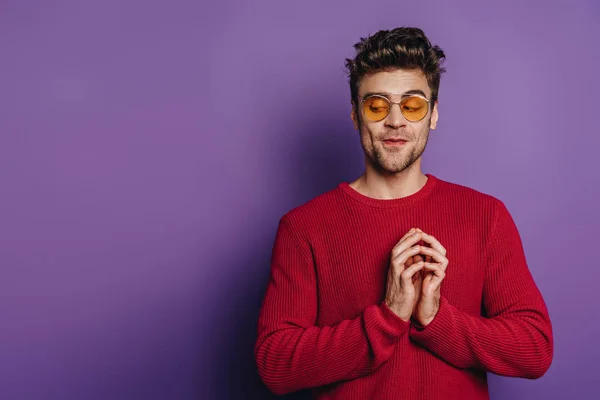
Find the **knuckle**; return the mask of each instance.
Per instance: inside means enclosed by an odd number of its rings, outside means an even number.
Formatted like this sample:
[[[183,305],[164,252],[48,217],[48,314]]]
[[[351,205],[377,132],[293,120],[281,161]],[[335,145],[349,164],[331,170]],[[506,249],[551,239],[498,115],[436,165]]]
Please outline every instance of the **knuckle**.
[[[401,277],[406,280],[410,279],[412,277],[414,269],[412,268],[404,270],[401,274]]]
[[[400,266],[404,265],[405,259],[406,261],[406,256],[403,254],[399,254],[395,259],[394,261],[396,265]]]
[[[414,254],[414,248],[411,247],[403,251],[402,253],[398,258],[402,260],[402,263],[406,262],[409,257],[413,254]]]

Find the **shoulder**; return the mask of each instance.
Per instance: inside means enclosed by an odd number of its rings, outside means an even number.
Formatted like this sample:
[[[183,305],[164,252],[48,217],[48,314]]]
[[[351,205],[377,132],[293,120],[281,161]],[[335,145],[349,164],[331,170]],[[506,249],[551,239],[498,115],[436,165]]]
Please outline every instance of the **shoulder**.
[[[460,203],[464,205],[475,206],[479,208],[489,209],[495,212],[500,208],[504,207],[503,201],[491,194],[468,186],[445,180],[436,177],[437,181],[436,187],[437,197],[446,199],[448,201]]]
[[[315,222],[332,212],[339,203],[341,195],[339,187],[336,187],[313,198],[291,209],[283,215],[281,219],[292,224],[301,224],[304,222]]]
[[[489,229],[493,230],[500,220],[512,220],[511,214],[503,200],[496,196],[475,188],[437,178],[436,191],[435,198],[439,203],[440,210],[444,208],[449,212],[460,216],[460,219],[476,221]]]
[[[343,202],[344,195],[337,184],[337,186],[327,191],[316,196],[309,200],[294,207],[282,215],[279,223],[284,224],[301,235],[307,237],[319,226],[327,223],[328,221],[340,218],[343,213],[340,206]]]

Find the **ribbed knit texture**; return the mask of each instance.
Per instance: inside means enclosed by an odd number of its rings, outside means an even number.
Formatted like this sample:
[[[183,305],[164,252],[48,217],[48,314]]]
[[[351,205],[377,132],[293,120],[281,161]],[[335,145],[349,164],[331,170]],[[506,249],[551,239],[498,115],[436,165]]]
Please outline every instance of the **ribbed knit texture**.
[[[428,179],[424,187],[414,194],[400,199],[382,200],[367,197],[352,189],[347,182],[290,211],[280,219],[272,254],[270,278],[259,319],[255,356],[260,376],[268,387],[277,395],[312,387],[315,399],[462,399],[489,399],[486,371],[505,376],[536,378],[542,376],[550,365],[553,355],[552,329],[545,303],[528,269],[520,237],[514,222],[503,202],[493,197],[427,174]],[[421,329],[398,318],[383,302],[392,248],[411,227],[419,228],[437,238],[446,249],[449,263],[441,289],[440,308],[432,323]]]

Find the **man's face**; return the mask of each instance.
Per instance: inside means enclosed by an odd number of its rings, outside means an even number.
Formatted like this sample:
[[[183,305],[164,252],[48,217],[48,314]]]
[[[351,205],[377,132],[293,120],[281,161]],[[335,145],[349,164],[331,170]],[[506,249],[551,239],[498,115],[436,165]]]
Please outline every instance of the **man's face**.
[[[370,93],[384,94],[393,102],[400,102],[405,92],[418,90],[422,91],[427,99],[431,99],[431,92],[424,74],[417,70],[396,70],[392,72],[381,72],[363,77],[358,90],[358,96],[359,102],[352,112],[351,116],[356,129],[360,131],[361,143],[367,159],[375,169],[382,173],[395,174],[403,171],[419,160],[426,147],[430,129],[435,129],[438,119],[437,106],[431,107],[426,116],[418,122],[407,121],[401,112],[398,104],[394,104],[386,118],[381,121],[375,122],[368,119],[364,114],[360,100]],[[405,142],[397,141],[402,138]],[[386,139],[395,139],[392,141]]]

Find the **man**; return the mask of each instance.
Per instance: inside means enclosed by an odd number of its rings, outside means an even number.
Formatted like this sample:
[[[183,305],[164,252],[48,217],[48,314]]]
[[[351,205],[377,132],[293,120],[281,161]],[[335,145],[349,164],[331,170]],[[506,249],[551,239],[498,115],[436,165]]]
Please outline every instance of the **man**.
[[[489,399],[486,373],[534,379],[543,376],[554,357],[552,330],[546,305],[529,271],[517,227],[504,204],[496,198],[421,172],[421,159],[431,129],[435,129],[438,119],[437,99],[444,52],[437,46],[433,46],[419,28],[399,28],[389,31],[380,31],[356,44],[357,57],[345,61],[349,71],[352,102],[351,117],[359,133],[366,160],[365,173],[352,183],[345,182],[281,217],[273,249],[270,278],[259,319],[255,356],[261,378],[274,393],[281,394],[312,387],[316,399]]]

